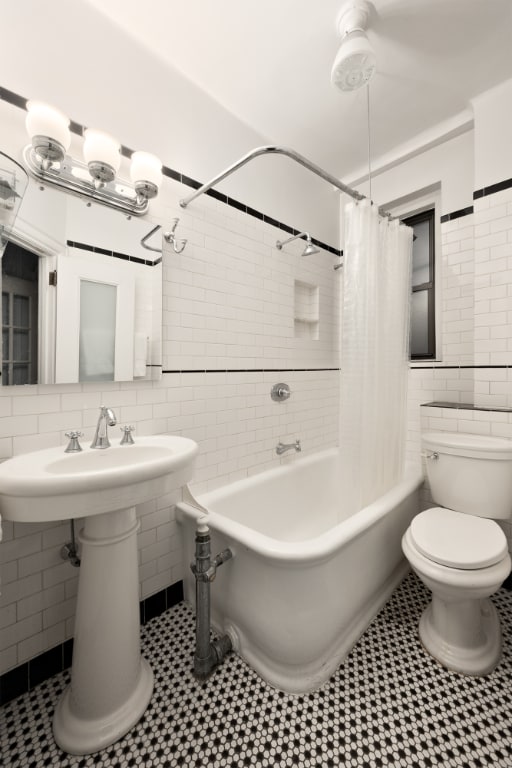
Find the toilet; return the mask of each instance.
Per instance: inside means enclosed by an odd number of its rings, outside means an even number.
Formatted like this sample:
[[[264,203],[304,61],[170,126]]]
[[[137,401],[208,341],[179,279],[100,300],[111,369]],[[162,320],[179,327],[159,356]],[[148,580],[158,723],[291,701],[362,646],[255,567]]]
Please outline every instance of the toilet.
[[[505,534],[496,520],[512,520],[512,440],[460,433],[431,432],[422,435],[422,445],[432,497],[437,505],[420,513],[413,519],[402,540],[402,549],[412,568],[432,593],[432,600],[423,613],[419,625],[419,635],[425,649],[446,668],[469,675],[485,675],[493,670],[501,656],[501,630],[499,616],[490,598],[499,588],[510,572],[512,565]]]

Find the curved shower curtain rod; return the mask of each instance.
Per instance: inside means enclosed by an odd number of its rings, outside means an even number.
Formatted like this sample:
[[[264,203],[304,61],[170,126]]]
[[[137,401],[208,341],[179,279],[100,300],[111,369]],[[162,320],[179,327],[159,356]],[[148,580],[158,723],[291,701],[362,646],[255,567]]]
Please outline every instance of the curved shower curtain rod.
[[[335,177],[292,149],[273,145],[266,145],[254,149],[249,152],[222,172],[200,187],[192,194],[180,200],[180,206],[185,209],[188,204],[226,178],[253,159],[259,156],[267,154],[277,154],[284,155],[288,157],[314,173],[344,193],[358,201],[366,199],[366,196],[356,191],[344,184]],[[384,215],[390,215],[383,211],[379,211]]]

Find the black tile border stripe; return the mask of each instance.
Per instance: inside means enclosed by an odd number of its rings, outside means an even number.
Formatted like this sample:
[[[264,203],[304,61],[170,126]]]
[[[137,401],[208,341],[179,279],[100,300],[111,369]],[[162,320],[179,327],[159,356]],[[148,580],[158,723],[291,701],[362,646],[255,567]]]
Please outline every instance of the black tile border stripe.
[[[0,676],[0,706],[30,690],[40,683],[56,674],[65,670],[71,665],[73,644],[73,639],[69,639]],[[145,625],[150,619],[154,618],[183,600],[183,582],[179,581],[174,584],[141,601],[139,605],[140,609],[140,622],[141,626]]]
[[[161,257],[153,261],[115,251],[98,246],[71,240],[67,240],[67,246],[86,251],[93,252],[110,257],[143,265],[153,267],[162,261]]]
[[[487,187],[477,190],[473,194],[473,198],[474,200],[508,189],[512,187],[512,178],[511,178],[498,182]]]
[[[339,371],[340,367],[330,367],[328,368],[257,368],[235,369],[166,369],[162,370],[162,374],[193,374],[216,373],[280,373],[303,372],[314,372]]]
[[[456,220],[457,219],[474,213],[474,206],[468,206],[468,207],[454,211],[450,213],[442,215],[440,218],[440,222],[443,223],[450,221]]]
[[[476,200],[512,187],[512,178],[497,183],[473,192],[473,199]],[[474,206],[467,206],[467,207],[445,214],[440,217],[440,222],[443,223],[457,219],[474,213]]]
[[[284,231],[290,234],[299,234],[300,230],[295,229],[249,206],[214,189],[209,189],[205,194],[244,213]],[[163,175],[195,190],[201,187],[202,183],[182,173],[164,165],[162,169]],[[0,99],[12,105],[22,109],[26,110],[27,99],[7,89],[0,86]],[[313,243],[324,250],[337,256],[341,256],[343,251],[311,237]],[[82,137],[85,127],[71,120],[69,129],[74,133]],[[128,159],[134,151],[122,144],[120,153]]]
[[[468,369],[505,369],[512,368],[512,362],[509,364],[472,364],[450,365],[435,364],[410,366],[411,370],[445,370]]]
[[[240,368],[196,369],[163,369],[162,374],[169,374],[228,373],[279,373],[312,372],[341,371],[340,367],[298,368],[267,368]],[[424,364],[419,364],[409,361],[409,370],[455,370],[462,369],[466,370],[487,369],[512,369],[512,362],[509,364],[482,364],[478,365],[466,364],[458,365]]]
[[[170,374],[174,374],[181,373],[186,374],[209,373],[277,373],[312,372],[341,371],[340,367],[298,368],[229,368],[207,369],[200,368],[192,369],[163,369],[161,373]],[[409,361],[409,370],[460,370],[506,369],[512,369],[512,362],[509,364],[468,364],[454,365],[426,364],[424,365]]]
[[[0,87],[0,99],[12,105],[22,109],[26,110],[27,99],[5,88]]]

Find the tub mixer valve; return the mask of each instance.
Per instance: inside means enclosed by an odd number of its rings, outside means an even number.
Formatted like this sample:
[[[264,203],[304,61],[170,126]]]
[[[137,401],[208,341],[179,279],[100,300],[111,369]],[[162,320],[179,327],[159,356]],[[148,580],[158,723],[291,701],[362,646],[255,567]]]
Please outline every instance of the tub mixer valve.
[[[218,567],[228,560],[232,558],[232,553],[230,549],[226,548],[215,557],[211,563],[210,567],[205,572],[198,572],[195,562],[191,562],[191,569],[197,580],[205,582],[213,582],[215,579]]]
[[[271,392],[271,397],[273,401],[280,402],[285,401],[291,396],[291,391],[289,385],[285,383],[277,383],[272,387]]]

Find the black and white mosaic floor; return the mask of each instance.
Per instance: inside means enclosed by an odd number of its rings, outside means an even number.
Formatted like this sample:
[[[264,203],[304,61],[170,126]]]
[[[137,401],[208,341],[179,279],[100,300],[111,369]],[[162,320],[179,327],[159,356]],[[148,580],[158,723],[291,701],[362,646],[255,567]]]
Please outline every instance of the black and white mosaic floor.
[[[414,574],[408,575],[331,680],[315,693],[295,697],[277,691],[263,682],[241,659],[232,653],[207,683],[198,684],[191,675],[195,623],[190,609],[182,603],[149,623],[142,630],[143,652],[155,672],[156,685],[152,701],[142,721],[118,743],[94,756],[74,757],[62,753],[53,742],[51,722],[54,706],[70,676],[65,671],[0,710],[0,762],[5,768],[78,767],[128,768],[132,766],[207,768],[234,766],[280,767],[407,768],[481,768],[512,768],[512,593],[501,589],[494,599],[501,614],[504,633],[504,654],[500,666],[486,678],[470,678],[443,670],[423,651],[417,636],[417,623],[429,596]]]

